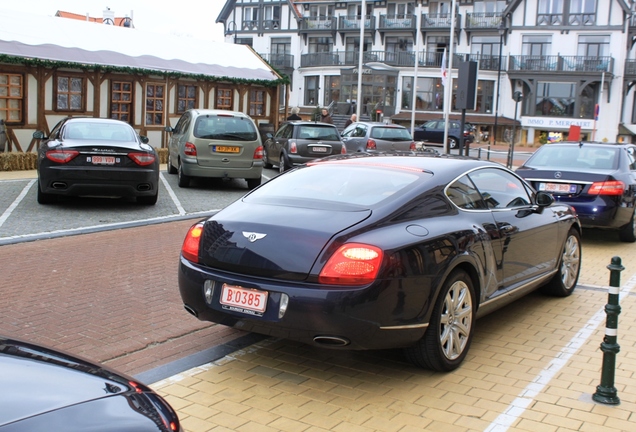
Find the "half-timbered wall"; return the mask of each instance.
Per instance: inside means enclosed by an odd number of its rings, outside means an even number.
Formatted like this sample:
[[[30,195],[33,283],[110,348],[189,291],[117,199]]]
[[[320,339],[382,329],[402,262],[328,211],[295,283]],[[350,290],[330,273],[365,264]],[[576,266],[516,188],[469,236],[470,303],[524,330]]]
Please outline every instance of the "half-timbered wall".
[[[41,130],[48,134],[58,121],[68,116],[81,116],[119,118],[130,123],[141,135],[147,135],[153,147],[164,147],[167,143],[165,126],[170,125],[174,126],[185,109],[197,108],[225,109],[243,112],[251,116],[257,124],[270,123],[277,125],[276,111],[271,108],[277,106],[277,87],[270,88],[254,84],[240,84],[229,82],[216,82],[184,78],[174,79],[158,75],[122,74],[95,70],[55,69],[38,66],[0,65],[0,107],[10,103],[17,108],[12,111],[0,110],[0,116],[6,123],[8,143],[5,151],[20,152],[35,152],[37,143],[32,137],[34,131]],[[8,77],[21,84],[12,86],[13,100],[1,92],[2,82]]]

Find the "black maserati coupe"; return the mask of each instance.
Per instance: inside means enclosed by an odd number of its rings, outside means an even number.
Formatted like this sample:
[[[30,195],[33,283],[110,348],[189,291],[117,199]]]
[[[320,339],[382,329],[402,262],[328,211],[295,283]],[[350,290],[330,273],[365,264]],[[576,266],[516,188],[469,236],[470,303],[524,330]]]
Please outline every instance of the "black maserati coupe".
[[[0,426],[0,432],[40,432],[49,431],[84,432],[88,431],[113,432],[177,432],[182,430],[177,414],[165,400],[151,389],[132,378],[105,367],[60,351],[19,340],[0,336]]]
[[[38,149],[38,161],[37,165],[38,179],[37,199],[39,204],[48,204],[56,201],[59,196],[99,196],[136,197],[136,201],[142,204],[153,205],[157,202],[159,182],[159,157],[154,148],[148,144],[148,138],[140,135],[128,124],[122,121],[102,118],[77,118],[64,118],[53,128],[47,137],[42,131],[36,131],[33,135],[35,139],[42,140]]]
[[[406,357],[416,365],[440,371],[454,370],[466,356],[473,335],[475,319],[539,288],[554,296],[570,295],[577,283],[581,262],[581,227],[572,207],[556,203],[549,193],[533,190],[525,181],[499,164],[454,156],[429,154],[391,155],[358,153],[321,159],[278,176],[211,217],[192,226],[183,242],[179,268],[179,288],[186,310],[198,318],[245,330],[330,348],[351,349],[405,348]]]

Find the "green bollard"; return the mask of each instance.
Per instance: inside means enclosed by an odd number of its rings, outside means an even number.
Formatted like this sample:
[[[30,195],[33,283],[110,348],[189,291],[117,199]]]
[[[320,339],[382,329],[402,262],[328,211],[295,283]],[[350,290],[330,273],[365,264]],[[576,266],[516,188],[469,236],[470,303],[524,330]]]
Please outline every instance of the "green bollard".
[[[608,293],[608,304],[604,307],[607,315],[605,336],[600,346],[603,355],[603,359],[601,379],[601,384],[597,386],[596,391],[592,396],[593,400],[600,403],[617,405],[621,402],[617,394],[617,390],[614,385],[615,379],[616,354],[620,351],[620,347],[617,341],[617,332],[618,316],[621,312],[621,308],[619,304],[620,280],[620,272],[625,269],[621,264],[621,258],[615,256],[607,267],[610,271],[610,287]]]

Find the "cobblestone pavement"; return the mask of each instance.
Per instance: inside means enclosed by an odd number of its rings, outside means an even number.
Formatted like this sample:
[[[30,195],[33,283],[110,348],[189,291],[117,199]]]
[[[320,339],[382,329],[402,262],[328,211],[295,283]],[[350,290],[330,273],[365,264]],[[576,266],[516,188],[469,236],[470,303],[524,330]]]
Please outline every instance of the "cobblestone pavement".
[[[619,243],[609,233],[589,232],[584,235],[584,256],[580,284],[571,297],[558,299],[533,294],[478,321],[474,340],[467,358],[459,370],[444,374],[418,369],[405,362],[399,351],[354,352],[322,350],[288,341],[267,339],[215,361],[158,382],[152,385],[177,408],[186,429],[191,432],[224,431],[388,432],[431,431],[633,431],[636,420],[636,288],[636,255],[634,245]],[[599,349],[604,333],[609,273],[606,267],[614,255],[620,256],[624,265],[618,337],[620,352],[616,358],[615,381],[620,405],[597,404],[591,399],[601,378],[602,354]]]

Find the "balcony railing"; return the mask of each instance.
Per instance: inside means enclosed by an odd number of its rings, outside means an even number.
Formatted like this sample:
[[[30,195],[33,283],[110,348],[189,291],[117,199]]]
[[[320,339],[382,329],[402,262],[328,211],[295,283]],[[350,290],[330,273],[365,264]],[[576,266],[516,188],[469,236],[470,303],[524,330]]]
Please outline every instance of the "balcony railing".
[[[478,63],[478,68],[481,70],[498,71],[500,67],[502,71],[506,71],[507,59],[506,55],[501,57],[501,63],[498,55],[470,54],[466,56],[466,60],[475,61]]]
[[[279,19],[275,19],[273,20],[264,20],[263,23],[263,29],[273,29],[275,30],[280,28],[280,21]]]
[[[337,19],[334,17],[331,18],[327,17],[308,17],[301,20],[300,30],[323,31],[334,31],[337,26]]]
[[[357,66],[359,63],[359,51],[336,51],[332,52],[311,53],[301,55],[301,67],[344,66]],[[412,51],[368,51],[363,53],[363,63],[378,62],[397,67],[414,67],[416,53]],[[441,68],[443,52],[421,52],[417,55],[419,67]],[[482,56],[480,63],[480,68],[484,70],[497,70],[498,57],[490,56]],[[452,67],[457,68],[460,62],[464,61],[470,55],[459,53],[454,53]],[[471,59],[477,61],[479,55],[473,55]]]
[[[289,68],[289,69],[293,68],[294,60],[294,56],[290,54],[274,53],[270,53],[266,54],[258,54],[271,65],[277,68]]]
[[[317,53],[310,53],[301,55],[301,67],[333,66],[343,64],[340,60],[340,55],[345,53],[333,52],[321,52]]]
[[[539,13],[537,16],[537,25],[542,26],[557,26],[563,24],[563,14],[543,14]]]
[[[483,12],[481,13],[467,13],[465,23],[465,28],[470,29],[497,29],[500,25],[502,21],[502,13],[487,13]]]
[[[610,57],[565,56],[510,56],[508,68],[511,71],[538,71],[561,72],[613,72],[613,67],[614,59]]]
[[[347,16],[340,16],[338,23],[338,31],[349,31],[360,30],[362,20],[360,15],[349,15]],[[366,16],[364,23],[364,28],[368,30],[375,30],[375,16]]]
[[[244,20],[242,23],[241,29],[244,30],[254,30],[258,28],[258,20]]]
[[[452,16],[448,13],[440,13],[436,14],[422,14],[421,28],[451,28]],[[460,28],[461,15],[457,14],[455,16],[456,22],[455,24],[456,28]]]
[[[579,14],[570,14],[568,18],[569,24],[575,26],[573,25],[580,26],[592,26],[596,24],[596,13],[581,13]]]
[[[416,25],[416,19],[414,15],[410,14],[401,14],[397,15],[380,15],[380,17],[378,29],[383,31],[392,30],[405,30],[414,29]]]

